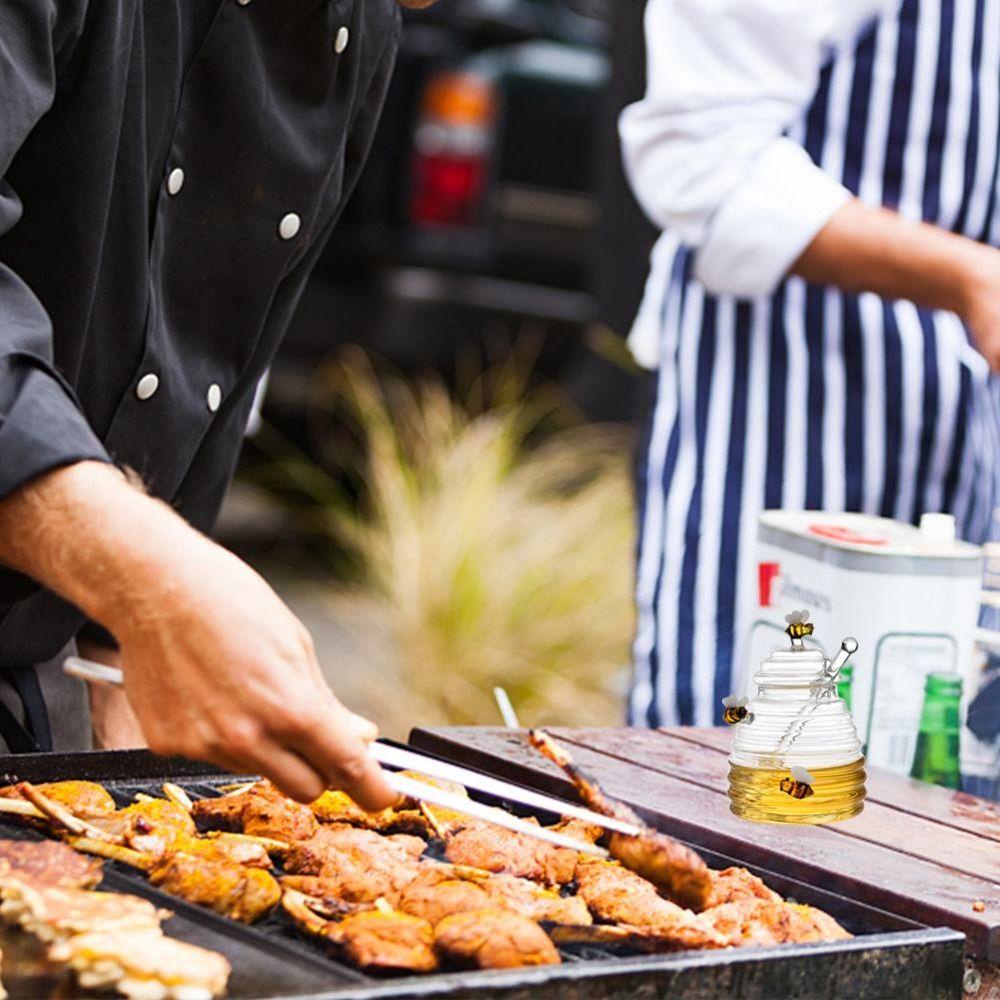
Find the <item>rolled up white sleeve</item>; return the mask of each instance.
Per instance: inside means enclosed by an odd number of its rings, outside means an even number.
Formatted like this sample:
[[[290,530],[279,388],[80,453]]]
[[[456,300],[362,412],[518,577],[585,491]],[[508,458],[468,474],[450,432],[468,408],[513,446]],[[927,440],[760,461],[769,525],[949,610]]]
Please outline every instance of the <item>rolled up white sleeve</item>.
[[[852,194],[813,162],[803,148],[784,134],[800,118],[815,94],[823,64],[833,48],[852,39],[881,10],[898,6],[898,0],[649,0],[646,12],[648,90],[643,100],[625,109],[620,126],[626,169],[637,197],[651,219],[695,249],[695,273],[710,291],[750,297],[770,293],[811,241]]]

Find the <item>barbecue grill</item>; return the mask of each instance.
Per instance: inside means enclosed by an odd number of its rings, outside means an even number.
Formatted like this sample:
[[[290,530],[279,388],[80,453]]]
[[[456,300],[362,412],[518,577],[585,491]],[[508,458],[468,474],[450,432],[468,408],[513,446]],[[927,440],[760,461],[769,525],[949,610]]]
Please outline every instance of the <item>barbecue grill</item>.
[[[513,998],[548,995],[571,998],[736,996],[741,997],[796,997],[918,995],[928,998],[961,995],[964,935],[948,928],[932,928],[693,844],[712,868],[743,865],[784,896],[824,909],[856,936],[849,941],[639,956],[621,949],[590,944],[560,947],[564,964],[506,971],[479,971],[385,978],[368,976],[328,956],[321,943],[297,931],[280,912],[253,926],[242,925],[168,895],[149,885],[142,875],[116,862],[105,862],[104,888],[141,895],[175,912],[164,928],[174,937],[222,952],[233,965],[229,996],[234,998],[291,997],[379,998],[438,997]],[[2,784],[25,780],[37,783],[72,778],[99,781],[124,805],[139,791],[158,796],[164,781],[175,781],[196,797],[218,794],[218,785],[233,781],[232,776],[186,760],[157,757],[143,750],[72,754],[25,755],[10,759],[10,771],[0,776]],[[57,984],[55,976],[19,976],[17,967],[5,971],[4,982],[13,998],[49,995]],[[0,837],[28,838],[40,835],[5,818],[0,821]],[[511,808],[509,803],[476,793],[479,800]]]

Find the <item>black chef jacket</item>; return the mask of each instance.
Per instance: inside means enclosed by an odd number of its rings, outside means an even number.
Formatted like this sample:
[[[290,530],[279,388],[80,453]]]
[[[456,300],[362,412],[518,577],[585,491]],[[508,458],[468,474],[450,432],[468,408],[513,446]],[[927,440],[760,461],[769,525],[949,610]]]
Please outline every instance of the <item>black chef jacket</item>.
[[[233,470],[257,382],[275,353],[302,289],[365,160],[392,68],[400,25],[395,0],[0,0],[0,498],[48,470],[83,459],[113,461],[138,471],[154,494],[171,502],[195,527],[210,530]],[[52,658],[76,633],[84,620],[77,610],[16,574],[0,570],[0,669],[13,670]]]

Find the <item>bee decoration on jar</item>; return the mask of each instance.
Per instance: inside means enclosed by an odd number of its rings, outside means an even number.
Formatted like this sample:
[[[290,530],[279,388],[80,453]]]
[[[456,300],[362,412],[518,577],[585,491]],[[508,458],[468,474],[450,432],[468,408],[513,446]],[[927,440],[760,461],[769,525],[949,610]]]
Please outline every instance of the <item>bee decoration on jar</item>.
[[[793,648],[801,648],[803,644],[803,639],[812,635],[814,630],[814,625],[808,621],[810,614],[808,610],[792,611],[785,618],[787,625],[785,631],[792,641]]]
[[[743,722],[749,723],[753,721],[753,714],[749,712],[747,707],[748,701],[747,697],[738,697],[735,695],[731,695],[723,699],[722,703],[724,707],[723,720],[727,725],[733,725]]]
[[[815,780],[806,768],[797,765],[791,767],[790,772],[791,776],[783,778],[780,783],[780,790],[793,798],[801,800],[815,794],[812,785]]]

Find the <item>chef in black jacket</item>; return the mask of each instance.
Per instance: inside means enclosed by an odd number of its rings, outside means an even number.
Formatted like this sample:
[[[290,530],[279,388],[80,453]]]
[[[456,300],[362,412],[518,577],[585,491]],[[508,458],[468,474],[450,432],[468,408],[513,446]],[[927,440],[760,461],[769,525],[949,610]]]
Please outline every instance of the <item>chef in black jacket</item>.
[[[306,800],[331,783],[347,789],[369,807],[385,806],[393,796],[366,748],[375,727],[343,708],[323,681],[307,632],[258,575],[207,538],[233,470],[255,388],[279,344],[309,274],[363,166],[392,70],[400,24],[395,0],[0,0],[0,628],[0,733],[10,751],[79,747],[90,738],[86,693],[58,668],[71,644],[124,668],[127,696],[93,692],[94,728],[110,744],[133,742],[141,731],[151,748],[270,776],[289,793]]]

